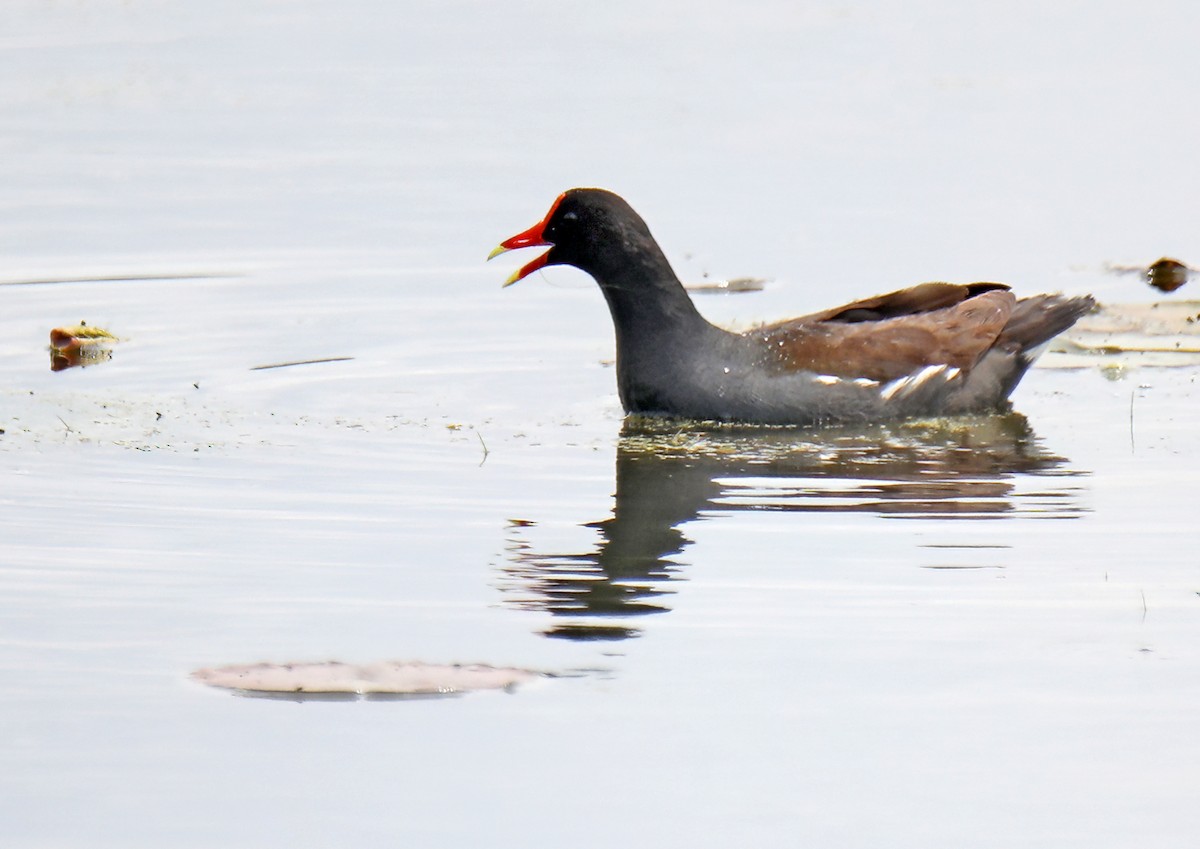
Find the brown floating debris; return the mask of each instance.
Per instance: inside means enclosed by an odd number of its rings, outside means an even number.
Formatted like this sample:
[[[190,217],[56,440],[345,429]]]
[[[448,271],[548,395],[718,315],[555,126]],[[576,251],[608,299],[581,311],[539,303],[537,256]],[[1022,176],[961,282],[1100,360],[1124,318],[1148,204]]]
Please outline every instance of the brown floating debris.
[[[477,690],[510,690],[519,685],[545,677],[542,673],[522,669],[495,667],[479,664],[430,664],[419,662],[386,661],[358,665],[335,661],[290,663],[260,663],[200,669],[192,673],[192,678],[210,686],[240,691],[246,694],[304,696],[413,696],[454,695]]]
[[[1187,282],[1191,269],[1185,264],[1177,260],[1164,257],[1151,264],[1148,268],[1146,274],[1147,282],[1152,286],[1164,292],[1172,292],[1180,288]]]
[[[84,367],[106,361],[111,359],[112,353],[108,346],[119,341],[118,337],[101,328],[90,326],[82,320],[78,325],[55,328],[50,331],[51,371],[58,371],[77,366]]]
[[[1110,264],[1106,267],[1110,272],[1120,274],[1138,274],[1150,285],[1164,292],[1172,292],[1182,287],[1197,270],[1176,259],[1163,257],[1147,266]]]
[[[93,344],[118,341],[118,337],[101,328],[89,326],[82,320],[78,325],[52,329],[50,333],[50,342],[53,347],[62,348],[74,344]]]

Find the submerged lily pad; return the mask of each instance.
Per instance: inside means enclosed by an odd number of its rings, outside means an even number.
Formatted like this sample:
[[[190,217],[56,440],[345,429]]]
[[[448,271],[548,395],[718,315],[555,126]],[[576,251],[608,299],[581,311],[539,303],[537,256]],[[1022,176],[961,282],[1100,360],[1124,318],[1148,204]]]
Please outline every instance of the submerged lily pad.
[[[450,696],[478,690],[508,690],[545,676],[541,673],[523,669],[495,667],[479,664],[430,664],[419,662],[386,661],[359,665],[335,661],[289,663],[261,663],[205,668],[192,673],[192,678],[210,686],[234,690],[249,694],[301,697],[341,696],[358,697],[401,696]]]

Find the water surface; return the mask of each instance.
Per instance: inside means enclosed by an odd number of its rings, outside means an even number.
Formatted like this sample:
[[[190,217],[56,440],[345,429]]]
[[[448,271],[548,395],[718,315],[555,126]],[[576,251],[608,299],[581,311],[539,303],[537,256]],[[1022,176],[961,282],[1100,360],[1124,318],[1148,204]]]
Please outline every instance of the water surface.
[[[733,17],[725,6],[618,4],[583,11],[552,4],[210,4],[14,3],[0,48],[1,161],[0,470],[0,814],[7,846],[319,846],[356,841],[437,846],[1075,846],[1189,846],[1199,826],[1194,709],[1200,701],[1200,604],[1193,502],[1199,420],[1194,367],[1105,369],[1051,354],[1019,387],[1012,416],[816,432],[624,423],[615,394],[610,327],[599,292],[581,273],[558,268],[501,291],[506,270],[481,261],[498,240],[531,224],[567,185],[601,183],[630,197],[689,281],[748,275],[770,279],[764,292],[699,298],[704,313],[728,324],[776,318],[927,279],[1005,279],[1021,290],[1093,291],[1110,303],[1167,297],[1106,266],[1200,257],[1189,201],[1197,188],[1190,5],[1011,6],[995,13],[951,4],[762,5]],[[489,664],[571,675],[450,700],[312,702],[240,698],[191,681],[192,669],[223,664],[327,660]],[[83,320],[120,336],[107,363],[51,372],[47,334]]]

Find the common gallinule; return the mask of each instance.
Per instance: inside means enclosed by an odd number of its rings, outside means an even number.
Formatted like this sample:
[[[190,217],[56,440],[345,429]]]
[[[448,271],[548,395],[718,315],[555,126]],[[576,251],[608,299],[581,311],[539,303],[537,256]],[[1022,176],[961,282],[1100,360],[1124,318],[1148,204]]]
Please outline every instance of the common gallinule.
[[[1003,283],[927,283],[739,333],[718,328],[700,315],[641,217],[619,195],[596,188],[576,188],[559,195],[542,221],[501,243],[488,258],[522,247],[549,246],[550,250],[520,268],[504,284],[509,285],[548,265],[572,265],[594,276],[604,295],[615,325],[617,384],[626,413],[763,424],[813,424],[933,416],[1005,409],[1008,396],[1047,343],[1094,306],[1092,298],[1041,294],[1018,300]]]

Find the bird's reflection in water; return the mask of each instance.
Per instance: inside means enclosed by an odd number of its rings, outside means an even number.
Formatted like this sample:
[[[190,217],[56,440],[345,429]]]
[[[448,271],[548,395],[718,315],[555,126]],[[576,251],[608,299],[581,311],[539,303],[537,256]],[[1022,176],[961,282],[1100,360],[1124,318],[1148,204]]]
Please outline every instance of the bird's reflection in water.
[[[890,517],[975,519],[1028,518],[1076,518],[1083,510],[1077,502],[1080,472],[1069,468],[1066,460],[1043,449],[1022,415],[997,416],[819,430],[708,427],[633,420],[626,424],[617,449],[615,501],[611,517],[592,524],[601,537],[593,552],[553,554],[536,551],[529,540],[531,522],[512,523],[502,586],[510,605],[550,612],[556,619],[547,636],[580,640],[617,640],[639,635],[635,617],[666,611],[670,584],[682,566],[674,559],[689,543],[680,527],[690,520],[746,510],[813,512],[859,511]]]

